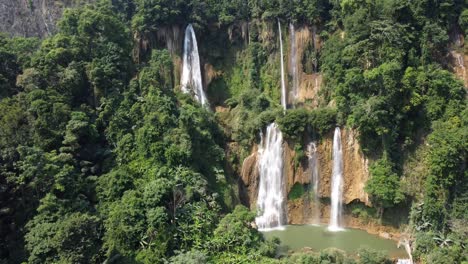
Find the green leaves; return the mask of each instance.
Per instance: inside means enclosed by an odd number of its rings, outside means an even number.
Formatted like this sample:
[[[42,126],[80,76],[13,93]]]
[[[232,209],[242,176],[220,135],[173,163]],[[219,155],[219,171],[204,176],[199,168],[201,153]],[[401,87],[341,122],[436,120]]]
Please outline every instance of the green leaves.
[[[282,132],[288,138],[298,142],[302,142],[303,137],[308,130],[308,129],[312,129],[312,133],[317,137],[324,135],[331,129],[337,125],[336,118],[336,109],[325,107],[327,108],[317,108],[313,110],[308,110],[301,108],[288,110],[276,120]]]
[[[459,25],[461,26],[465,33],[466,36],[468,33],[468,9],[465,8],[460,15],[458,21]]]
[[[281,132],[285,134],[285,136],[294,140],[300,140],[304,133],[308,123],[308,111],[304,109],[290,110],[286,111],[284,117],[278,119],[278,124],[280,128]]]
[[[66,263],[89,263],[98,261],[101,258],[100,253],[100,248],[96,245],[100,245],[103,232],[102,224],[99,218],[88,214],[74,213],[62,221],[52,241],[56,242],[57,252],[57,257],[59,258],[59,262]]]
[[[385,208],[391,207],[401,202],[404,198],[403,194],[400,188],[399,178],[397,174],[393,171],[392,164],[388,160],[384,158],[375,162],[370,169],[371,177],[368,181],[365,188],[366,192],[368,192],[372,200],[382,207]]]
[[[226,251],[228,252],[245,254],[245,253],[254,251],[260,244],[263,239],[262,235],[255,229],[251,225],[256,215],[243,206],[237,206],[232,213],[227,215],[223,218],[214,232],[214,236],[212,239],[212,246],[214,251],[221,252]]]
[[[136,12],[132,20],[132,27],[140,32],[147,32],[152,31],[158,28],[158,25],[169,25],[176,21],[179,17],[183,6],[181,2],[177,1],[165,0],[137,0],[136,3]]]

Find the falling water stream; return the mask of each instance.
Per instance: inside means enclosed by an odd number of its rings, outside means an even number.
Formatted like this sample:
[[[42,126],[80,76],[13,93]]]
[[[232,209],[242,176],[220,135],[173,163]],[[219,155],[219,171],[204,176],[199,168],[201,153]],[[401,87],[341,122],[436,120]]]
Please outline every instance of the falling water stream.
[[[256,218],[256,224],[260,230],[266,230],[280,227],[286,223],[286,218],[284,206],[285,200],[284,189],[285,189],[283,177],[283,141],[282,134],[278,127],[274,122],[267,127],[265,136],[261,135],[261,142],[259,150],[259,160],[258,165],[260,177],[259,190],[257,202],[257,207],[259,214]]]
[[[290,73],[292,77],[292,91],[291,91],[294,101],[297,101],[298,95],[298,88],[299,82],[298,78],[297,59],[297,50],[294,25],[291,23],[289,24],[290,34]]]
[[[413,262],[409,259],[398,259],[396,263],[397,264],[413,264]]]
[[[188,93],[193,94],[195,98],[199,103],[203,105],[208,106],[208,102],[203,88],[199,56],[197,42],[195,33],[191,24],[189,24],[185,31],[184,45],[183,56],[183,64],[181,80],[181,88],[184,93]]]
[[[320,209],[318,191],[319,184],[318,159],[317,154],[318,156],[316,144],[315,142],[310,142],[307,147],[307,152],[310,171],[311,180],[313,196],[312,219],[312,224],[320,224]]]
[[[456,53],[455,58],[456,56],[457,63],[461,70],[462,70],[462,75],[464,81],[466,78],[466,70],[464,64],[464,58],[462,54],[458,53]]]
[[[281,106],[282,104],[284,110],[288,109],[287,108],[287,94],[285,81],[284,66],[283,44],[281,28],[281,24],[279,20],[278,21],[279,38],[280,42],[280,52],[281,78]]]
[[[331,194],[331,203],[330,222],[328,228],[331,231],[339,231],[343,230],[340,226],[341,213],[342,209],[343,169],[342,153],[341,136],[341,132],[339,127],[335,128],[333,143],[333,162]]]
[[[256,224],[259,229],[263,231],[280,228],[286,223],[285,202],[285,189],[283,173],[284,164],[283,157],[283,141],[282,134],[275,122],[271,123],[266,130],[266,135],[261,134],[261,144],[258,152],[259,156],[258,167],[260,176],[259,191],[257,201],[258,216],[256,218]],[[287,110],[286,95],[286,89],[284,72],[283,51],[283,47],[280,22],[278,19],[278,26],[280,43],[281,69],[281,104],[284,110]]]

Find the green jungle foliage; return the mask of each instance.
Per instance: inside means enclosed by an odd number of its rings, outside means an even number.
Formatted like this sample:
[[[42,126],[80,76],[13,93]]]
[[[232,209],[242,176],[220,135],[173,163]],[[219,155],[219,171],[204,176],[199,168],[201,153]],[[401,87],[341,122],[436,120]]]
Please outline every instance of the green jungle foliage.
[[[305,193],[304,187],[303,185],[299,183],[295,183],[292,187],[289,193],[288,194],[288,198],[289,200],[293,200],[301,198]]]
[[[466,1],[392,0],[296,0],[99,0],[93,4],[65,11],[55,34],[45,39],[0,36],[0,263],[349,263],[390,263],[383,253],[361,248],[358,256],[349,256],[338,250],[327,249],[321,252],[299,252],[280,258],[276,255],[280,240],[266,241],[253,224],[256,214],[240,204],[236,173],[259,139],[259,133],[270,123],[276,120],[290,146],[294,146],[296,168],[305,158],[303,147],[309,140],[320,140],[330,135],[335,126],[346,126],[357,130],[363,151],[372,161],[366,190],[377,211],[356,206],[351,213],[363,218],[382,218],[385,211],[411,205],[410,232],[414,240],[414,258],[425,263],[462,263],[467,261],[468,181],[467,167],[468,119],[466,88],[450,71],[447,56],[453,34],[468,34],[468,9]],[[319,28],[322,48],[307,47],[302,62],[306,73],[323,73],[324,82],[318,106],[293,104],[286,112],[280,106],[279,43],[277,37],[277,20],[282,22],[285,48],[288,42],[287,23]],[[178,89],[177,61],[182,54],[162,48],[158,34],[174,26],[184,28],[189,22],[194,25],[200,44],[201,57],[217,69],[207,91],[213,109],[206,109]],[[301,184],[289,191],[289,199],[299,198],[306,192]],[[247,41],[235,36],[245,22],[249,22]],[[140,43],[150,43],[144,49]]]

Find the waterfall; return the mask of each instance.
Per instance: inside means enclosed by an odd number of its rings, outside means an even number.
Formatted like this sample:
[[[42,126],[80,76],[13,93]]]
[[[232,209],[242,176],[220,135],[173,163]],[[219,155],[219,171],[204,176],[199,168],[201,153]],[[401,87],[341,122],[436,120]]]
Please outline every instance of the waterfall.
[[[412,250],[411,245],[411,241],[406,238],[404,238],[399,241],[397,247],[399,248],[402,244],[409,257],[409,259],[398,259],[398,260],[397,264],[413,264]]]
[[[335,130],[333,142],[333,164],[332,175],[331,198],[331,204],[330,221],[328,229],[331,231],[339,231],[343,229],[340,226],[340,222],[342,206],[342,195],[343,167],[342,155],[341,136],[341,132],[339,127],[336,127]]]
[[[281,71],[281,106],[282,104],[284,110],[288,109],[287,108],[286,92],[286,88],[284,72],[284,64],[283,45],[281,28],[281,24],[279,20],[278,21],[279,38],[280,42],[280,53],[281,59],[280,57]]]
[[[396,263],[397,264],[413,264],[413,262],[409,259],[398,259]]]
[[[282,225],[286,222],[286,216],[284,207],[285,199],[284,195],[283,166],[283,144],[282,134],[278,127],[274,122],[267,127],[265,138],[261,132],[261,142],[259,150],[259,160],[258,164],[260,179],[259,186],[259,190],[257,202],[257,209],[259,210],[259,214],[256,218],[256,224],[259,229],[263,230],[280,227]]]
[[[319,184],[318,159],[317,154],[318,156],[316,144],[315,142],[312,142],[308,144],[307,149],[308,160],[309,164],[311,179],[311,183],[313,186],[312,190],[313,192],[313,209],[312,216],[313,214],[312,223],[315,224],[319,224],[320,222],[320,214],[319,201],[318,190]]]
[[[295,102],[297,100],[298,96],[298,85],[299,85],[297,65],[297,51],[295,33],[295,29],[293,23],[289,23],[290,33],[290,73],[292,77],[292,94]]]
[[[184,45],[183,56],[183,64],[181,80],[181,88],[184,93],[192,93],[197,101],[203,105],[207,106],[208,102],[205,93],[203,89],[201,72],[199,55],[198,50],[197,42],[195,33],[191,24],[189,24],[185,31]]]
[[[462,76],[464,81],[466,78],[466,70],[464,64],[464,58],[463,54],[457,53],[455,55],[457,62],[458,66],[460,67],[462,71]]]
[[[317,30],[315,26],[312,26],[312,42],[314,51],[317,51],[318,47],[317,48],[318,44],[316,43],[318,43],[316,35],[316,30]],[[318,63],[316,55],[315,58],[313,60],[313,72],[316,73],[317,73],[318,69]]]

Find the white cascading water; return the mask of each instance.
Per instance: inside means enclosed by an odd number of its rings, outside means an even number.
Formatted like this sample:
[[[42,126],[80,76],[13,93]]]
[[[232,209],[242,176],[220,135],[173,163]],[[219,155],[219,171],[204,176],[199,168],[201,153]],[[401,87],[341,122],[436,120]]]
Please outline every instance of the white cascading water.
[[[308,143],[307,150],[309,164],[309,167],[311,171],[311,184],[313,184],[313,189],[312,187],[313,195],[313,199],[312,224],[319,224],[320,222],[320,214],[319,201],[318,190],[319,184],[318,159],[317,154],[318,156],[316,144],[315,142]]]
[[[181,80],[181,88],[184,93],[192,93],[197,101],[201,104],[207,106],[208,102],[203,88],[199,56],[197,42],[195,33],[191,24],[189,24],[185,31],[184,45],[183,58],[183,64]]]
[[[412,250],[410,240],[406,238],[402,238],[398,243],[397,247],[403,246],[405,250],[409,257],[409,259],[398,259],[397,264],[413,264]]]
[[[284,193],[285,189],[283,178],[283,144],[282,134],[278,127],[274,122],[267,127],[265,137],[261,132],[261,143],[258,151],[259,157],[258,165],[260,178],[259,186],[259,190],[257,202],[257,207],[259,214],[255,219],[257,227],[261,230],[266,230],[281,227],[286,221],[286,216],[284,207],[285,199]]]
[[[341,132],[339,127],[335,128],[333,143],[333,167],[332,171],[331,202],[330,222],[328,228],[331,231],[337,231],[344,230],[340,226],[340,222],[342,206],[343,172],[342,148],[341,141]]]
[[[284,68],[284,64],[283,45],[281,28],[281,24],[279,20],[278,21],[279,38],[280,42],[280,53],[281,77],[281,106],[282,104],[284,110],[288,109],[287,108],[287,103],[286,92],[287,94],[285,80]]]
[[[466,78],[466,70],[464,64],[464,56],[462,54],[458,53],[457,52],[456,57],[457,63],[459,67],[460,67],[462,71],[462,76],[464,81]]]
[[[295,34],[295,30],[294,26],[291,22],[289,26],[290,32],[290,73],[292,77],[292,94],[294,101],[297,101],[298,95],[298,87],[299,83],[297,69],[297,51]]]
[[[314,50],[317,50],[317,41],[316,30],[317,30],[315,26],[312,26],[312,42]],[[317,71],[317,63],[318,65],[317,59],[314,59],[313,62],[313,72],[316,73]],[[317,88],[317,83],[316,86]],[[316,79],[317,81],[317,78]]]
[[[398,259],[396,263],[397,264],[413,264],[413,262],[409,259]]]

